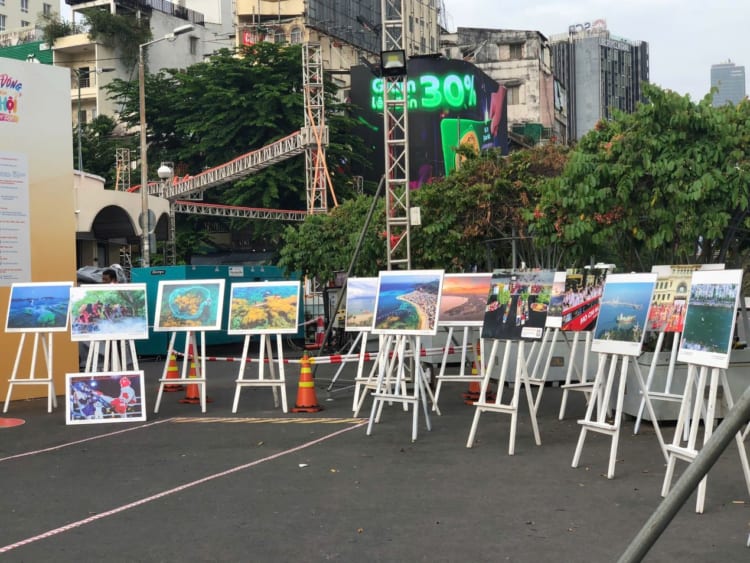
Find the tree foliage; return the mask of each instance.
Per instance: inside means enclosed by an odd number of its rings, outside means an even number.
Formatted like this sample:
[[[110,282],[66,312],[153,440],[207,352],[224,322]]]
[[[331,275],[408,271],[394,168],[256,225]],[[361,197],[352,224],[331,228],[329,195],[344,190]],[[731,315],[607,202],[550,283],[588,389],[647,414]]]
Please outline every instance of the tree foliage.
[[[114,189],[117,181],[115,164],[116,158],[116,152],[118,148],[127,148],[134,149],[137,143],[133,136],[125,136],[120,133],[117,127],[117,123],[111,117],[104,115],[99,115],[92,121],[81,125],[81,151],[84,171],[103,177],[105,187]],[[73,135],[76,140],[74,155],[74,166],[78,167],[77,138],[78,131],[76,126],[73,130]]]
[[[147,133],[149,148],[149,177],[154,178],[160,161],[174,162],[176,176],[194,175],[294,133],[304,125],[302,53],[299,45],[283,45],[261,42],[238,53],[227,50],[219,51],[207,60],[184,69],[167,69],[146,76],[145,84]],[[207,202],[246,207],[285,209],[304,209],[306,197],[305,159],[301,156],[277,163],[250,176],[212,189],[204,194]],[[327,81],[324,86],[330,143],[327,152],[327,161],[338,164],[330,170],[336,194],[350,193],[351,179],[347,166],[339,166],[354,158],[367,159],[360,140],[350,134],[352,124],[333,97],[335,87]],[[139,123],[138,83],[114,80],[109,88],[111,96],[121,108],[120,117],[129,127],[137,127]],[[285,227],[278,222],[231,220],[231,231],[245,230],[272,248]]]
[[[538,206],[534,209],[532,221],[536,234],[549,242],[563,243],[569,253],[567,259],[572,263],[586,263],[592,258],[613,262],[625,269],[643,271],[658,263],[683,263],[719,259],[718,253],[732,249],[746,221],[750,175],[750,104],[746,100],[737,106],[712,107],[710,96],[695,104],[687,97],[646,84],[644,91],[649,100],[632,114],[619,114],[610,122],[601,122],[581,140],[560,178],[547,184]]]
[[[518,250],[529,266],[548,264],[540,262],[550,257],[548,249],[536,248],[528,232],[524,209],[536,203],[541,184],[560,173],[567,159],[567,149],[559,145],[551,145],[504,156],[495,151],[478,155],[465,146],[458,150],[466,159],[459,170],[448,177],[429,183],[410,193],[410,205],[421,209],[421,226],[411,226],[412,268],[438,268],[456,272],[467,271],[476,265],[483,270],[487,264],[488,247],[495,265],[510,265],[503,261],[510,256],[511,241],[514,237],[526,243]],[[336,270],[347,270],[373,198],[364,196],[345,204],[327,216],[310,216],[299,227],[289,227],[284,234],[284,245],[281,250],[282,266],[316,276],[320,279],[330,279]],[[383,198],[376,202],[372,223],[364,236],[361,255],[355,264],[354,275],[374,275],[386,265],[385,220]],[[504,239],[505,246],[492,246],[497,239]]]

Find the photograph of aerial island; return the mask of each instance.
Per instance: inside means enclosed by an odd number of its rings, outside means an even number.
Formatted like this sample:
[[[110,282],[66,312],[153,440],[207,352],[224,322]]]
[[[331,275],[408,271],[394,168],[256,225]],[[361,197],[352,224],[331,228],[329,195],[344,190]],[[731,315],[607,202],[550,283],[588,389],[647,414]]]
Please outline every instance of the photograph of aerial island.
[[[737,308],[742,280],[742,270],[727,270],[723,271],[697,271],[693,273],[683,333],[677,360],[701,365],[725,369],[728,367]]]
[[[204,280],[160,281],[158,285],[154,326],[154,331],[195,331],[220,330],[223,305],[225,280],[221,279]]]
[[[292,334],[297,333],[299,329],[298,325],[300,294],[300,283],[295,281],[289,282],[258,282],[232,283],[231,288],[228,334]]]
[[[57,332],[67,330],[68,312],[70,289],[73,286],[73,282],[53,282],[49,283],[40,282],[36,283],[14,283],[11,287],[8,311],[6,322],[6,332]]]
[[[443,279],[443,270],[415,270],[413,271],[380,271],[379,276],[373,330],[374,334],[421,335],[435,335],[437,331],[439,308]]]
[[[378,277],[363,277],[361,278],[348,278],[346,286],[346,301],[345,330],[351,332],[372,330],[373,325],[378,284]]]
[[[488,298],[492,274],[488,273],[470,273],[468,274],[445,274],[443,281],[443,287],[440,302],[439,325],[444,326],[482,326],[485,308]]]
[[[592,352],[618,354],[634,356],[640,354],[653,293],[657,277],[657,273],[643,273],[639,274],[611,274],[607,276],[600,302],[600,308],[594,332]]]
[[[551,270],[533,270],[516,273],[505,271],[497,271],[492,274],[490,290],[486,304],[482,327],[482,338],[505,340],[534,340],[542,337],[550,302],[555,271]]]

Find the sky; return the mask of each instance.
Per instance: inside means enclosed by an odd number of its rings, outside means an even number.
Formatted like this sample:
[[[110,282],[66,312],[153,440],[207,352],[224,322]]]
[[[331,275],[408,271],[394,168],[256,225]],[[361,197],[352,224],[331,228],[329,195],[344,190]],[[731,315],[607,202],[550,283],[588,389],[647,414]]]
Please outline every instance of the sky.
[[[611,34],[628,40],[649,42],[650,82],[662,88],[689,95],[694,102],[701,99],[710,91],[710,66],[729,60],[745,68],[747,92],[747,76],[750,72],[750,42],[747,38],[747,29],[750,24],[750,0],[618,0],[528,0],[524,2],[503,0],[439,0],[444,4],[448,29],[453,32],[458,27],[539,31],[547,36],[567,32],[569,25],[604,19]]]

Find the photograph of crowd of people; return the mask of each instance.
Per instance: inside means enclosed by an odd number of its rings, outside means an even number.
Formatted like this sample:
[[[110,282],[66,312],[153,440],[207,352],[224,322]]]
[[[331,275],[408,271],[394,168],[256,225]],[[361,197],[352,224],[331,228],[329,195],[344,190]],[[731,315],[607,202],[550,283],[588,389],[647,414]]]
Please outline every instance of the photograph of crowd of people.
[[[506,340],[538,339],[542,336],[551,297],[554,271],[550,270],[534,270],[526,272],[495,271],[492,275],[488,299],[486,304],[482,329],[482,338]]]
[[[146,284],[115,284],[111,285],[86,285],[70,288],[71,340],[76,341],[144,339],[148,337],[148,322],[146,292]]]
[[[566,272],[565,287],[562,299],[562,330],[567,331],[580,331],[591,330],[595,326],[599,312],[600,300],[610,267],[586,267],[569,269]]]
[[[127,371],[126,372],[72,373],[66,375],[66,424],[78,424],[135,421],[141,421],[146,419],[145,401],[143,397],[143,371]]]

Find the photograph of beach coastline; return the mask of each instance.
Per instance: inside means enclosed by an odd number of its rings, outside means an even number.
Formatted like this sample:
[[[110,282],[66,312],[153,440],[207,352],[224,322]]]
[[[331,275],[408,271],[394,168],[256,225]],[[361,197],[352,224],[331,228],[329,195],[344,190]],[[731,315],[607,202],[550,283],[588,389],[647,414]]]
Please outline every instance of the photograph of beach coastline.
[[[643,273],[639,274],[611,274],[607,276],[600,302],[600,308],[594,332],[592,352],[636,356],[640,353],[645,333],[645,329],[657,277],[657,273]]]
[[[381,271],[379,274],[373,333],[378,334],[417,335],[435,335],[437,331],[440,299],[443,280],[443,270],[414,270],[412,271]]]
[[[743,270],[726,270],[722,271],[697,271],[693,273],[682,339],[678,353],[678,360],[699,365],[726,369],[728,367],[737,309],[742,283]]]
[[[497,271],[493,273],[482,325],[482,338],[505,340],[534,340],[542,337],[552,292],[552,288],[555,272],[551,270],[536,270],[532,271],[515,273],[505,271]]]
[[[378,277],[364,277],[362,278],[348,278],[346,286],[346,301],[345,330],[349,332],[354,332],[372,330],[375,312],[375,308],[378,286]]]
[[[67,330],[69,299],[72,282],[39,282],[35,283],[13,283],[11,287],[8,310],[6,320],[5,332],[58,332]]]
[[[227,333],[232,335],[249,334],[294,334],[298,332],[298,326],[300,295],[300,282],[294,281],[287,282],[248,282],[232,283],[231,288],[228,329]]]
[[[445,274],[443,281],[443,287],[440,302],[439,326],[482,326],[484,317],[484,311],[488,298],[492,274],[488,273],[470,273],[468,274]]]

